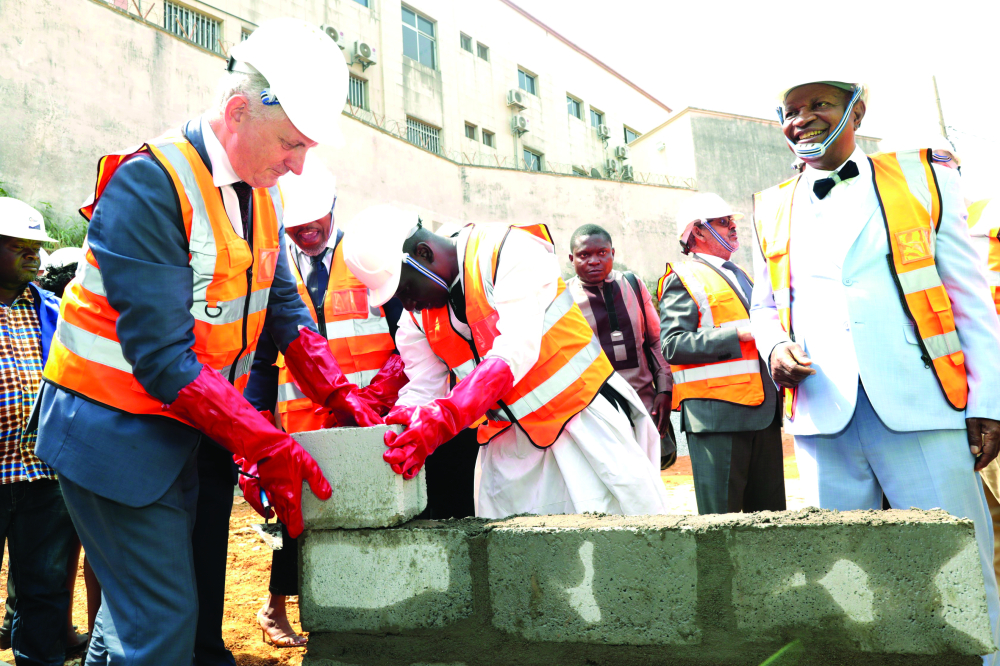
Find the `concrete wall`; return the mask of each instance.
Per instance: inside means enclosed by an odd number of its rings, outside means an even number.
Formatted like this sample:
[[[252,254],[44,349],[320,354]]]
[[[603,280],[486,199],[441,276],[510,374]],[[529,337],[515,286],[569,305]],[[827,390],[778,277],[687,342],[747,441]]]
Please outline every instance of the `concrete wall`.
[[[34,204],[51,201],[54,220],[79,220],[76,210],[93,189],[99,156],[139,144],[209,108],[223,59],[94,0],[41,0],[35,3],[0,3],[0,53],[8,65],[0,73],[0,94],[19,103],[8,105],[0,134],[0,181],[10,194]],[[673,228],[673,213],[690,190],[559,175],[461,165],[419,149],[396,136],[347,116],[341,119],[348,142],[342,150],[316,149],[339,179],[338,220],[343,223],[368,206],[386,201],[418,210],[430,222],[550,223],[560,255],[568,254],[568,237],[577,226],[591,221],[605,225],[615,237],[619,261],[653,281],[662,272],[663,262],[677,254],[663,232]],[[341,11],[369,11],[350,0],[343,0]],[[93,38],[98,26],[102,39]]]

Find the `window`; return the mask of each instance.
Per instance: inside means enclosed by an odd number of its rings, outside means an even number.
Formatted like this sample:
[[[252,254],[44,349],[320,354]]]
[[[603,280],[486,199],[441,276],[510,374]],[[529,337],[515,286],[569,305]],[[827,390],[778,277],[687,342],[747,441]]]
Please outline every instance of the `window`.
[[[440,130],[417,120],[412,118],[407,118],[407,140],[418,146],[435,153],[440,153]]]
[[[625,143],[627,144],[631,142],[640,136],[640,133],[636,132],[625,126],[624,129],[624,135]]]
[[[582,102],[567,95],[568,114],[576,118],[582,119]]]
[[[532,171],[541,171],[541,165],[542,155],[524,148],[523,152],[524,160],[526,165],[526,169]]]
[[[477,56],[485,61],[489,61],[489,48],[481,43],[477,43]]]
[[[241,31],[241,42],[247,40],[250,36],[252,34],[252,30],[246,28],[242,28]]]
[[[460,45],[462,49],[472,54],[472,40],[470,36],[464,34],[460,34]]]
[[[403,50],[405,56],[431,68],[435,68],[435,24],[430,20],[402,6],[403,36]]]
[[[489,147],[495,147],[495,134],[492,132],[483,129],[482,134],[482,138],[483,144]]]
[[[221,54],[221,22],[208,16],[173,3],[169,0],[164,1],[164,27],[168,32],[182,37],[206,49]]]
[[[591,126],[595,128],[604,123],[604,114],[592,108],[591,108],[590,112]]]
[[[477,127],[474,125],[466,122],[465,127],[465,134],[466,138],[473,140],[477,140]]]
[[[348,100],[352,107],[368,110],[368,94],[367,81],[352,74],[349,80],[349,89]]]
[[[531,94],[536,95],[536,77],[527,73],[519,68],[518,73],[518,80],[519,88]]]
[[[354,1],[363,6],[367,8],[369,7],[369,0],[354,0]]]

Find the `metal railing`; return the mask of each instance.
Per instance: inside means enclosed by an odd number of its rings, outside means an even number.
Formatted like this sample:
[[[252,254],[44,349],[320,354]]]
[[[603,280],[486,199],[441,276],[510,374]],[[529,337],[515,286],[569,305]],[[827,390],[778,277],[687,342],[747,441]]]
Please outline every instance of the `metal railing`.
[[[223,50],[221,42],[221,22],[198,12],[175,4],[169,0],[164,0],[164,29],[210,51],[221,54]]]
[[[407,130],[406,135],[406,139],[411,143],[436,154],[441,154],[440,145],[440,130],[415,119],[411,118],[407,118],[406,123]]]

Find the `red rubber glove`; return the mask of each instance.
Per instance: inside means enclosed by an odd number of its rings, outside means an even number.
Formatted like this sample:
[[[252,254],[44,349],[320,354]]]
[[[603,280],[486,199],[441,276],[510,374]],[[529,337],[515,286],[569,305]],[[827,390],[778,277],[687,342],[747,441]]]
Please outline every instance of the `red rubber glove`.
[[[332,491],[315,460],[289,436],[276,428],[251,406],[242,395],[215,370],[204,365],[198,377],[180,391],[176,400],[165,408],[192,424],[207,436],[249,464],[257,464],[261,486],[266,490],[278,517],[286,526],[293,539],[302,532],[301,495],[303,482],[308,482],[314,494],[322,500],[330,499]]]
[[[241,472],[238,478],[238,483],[240,488],[247,503],[260,515],[267,520],[274,517],[274,512],[272,507],[264,507],[261,501],[260,495],[262,491],[260,486],[258,469],[256,464],[249,464],[245,460],[234,457],[236,464],[240,466]]]
[[[390,411],[386,418],[386,424],[403,424],[408,427],[401,435],[391,431],[384,435],[384,441],[389,450],[382,455],[396,473],[403,475],[404,479],[411,479],[419,472],[428,456],[438,447],[472,424],[513,387],[513,375],[507,362],[497,357],[491,357],[482,362],[445,397],[419,407],[397,407]]]
[[[376,412],[358,397],[358,387],[347,380],[330,350],[327,340],[311,329],[302,328],[299,337],[289,345],[284,354],[286,364],[291,372],[294,383],[312,402],[333,412],[339,425],[357,425],[363,427],[381,425],[384,421]]]
[[[360,399],[381,416],[385,416],[395,404],[399,392],[408,382],[408,378],[405,373],[403,361],[398,354],[392,354],[367,386],[359,389],[358,394]]]

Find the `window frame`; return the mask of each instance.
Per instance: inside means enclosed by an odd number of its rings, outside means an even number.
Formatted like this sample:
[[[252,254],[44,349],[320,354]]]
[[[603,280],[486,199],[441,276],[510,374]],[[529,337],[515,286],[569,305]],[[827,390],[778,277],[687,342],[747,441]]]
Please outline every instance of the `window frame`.
[[[481,137],[482,143],[486,146],[491,148],[496,149],[496,142],[495,133],[485,129],[482,129],[481,133]],[[489,137],[489,141],[487,143],[487,137]]]
[[[370,9],[370,0],[354,0],[354,2],[366,8],[366,9]]]
[[[469,35],[460,32],[460,48],[465,51],[469,53],[474,55],[472,47],[473,40]],[[468,43],[468,47],[466,49],[466,42]]]
[[[165,0],[162,5],[164,23],[163,27],[165,31],[190,43],[216,54],[222,54],[221,40],[224,34],[224,20],[204,11],[172,0]],[[208,27],[214,27],[214,41],[207,46],[199,40],[198,36],[189,36],[189,29],[192,35],[197,31],[196,22],[197,18],[203,19]],[[177,15],[184,12],[193,16],[192,24],[186,27]],[[168,14],[175,18],[174,22],[168,22]]]
[[[527,70],[519,66],[518,69],[518,88],[534,96],[538,97],[537,75],[532,74]],[[531,85],[531,91],[525,85],[529,80]]]
[[[543,167],[543,160],[544,156],[542,153],[538,153],[528,148],[522,147],[522,158],[526,165],[526,170],[536,172],[541,172]],[[532,168],[532,165],[537,163],[538,169]],[[531,162],[527,159],[529,155],[533,158]]]
[[[607,124],[604,122],[605,118],[605,114],[597,109],[591,106],[590,109],[590,125],[596,130],[600,124]],[[597,121],[595,124],[595,118],[596,117]]]
[[[401,3],[401,24],[403,39],[403,56],[435,71],[436,71],[439,57],[437,46],[436,21],[412,8]],[[416,38],[416,58],[406,54],[406,30],[412,30]],[[430,42],[430,64],[424,62],[421,58],[421,35]],[[421,19],[431,26],[432,33],[427,33],[421,29]],[[403,18],[407,12],[414,15],[414,25],[411,25]]]
[[[470,139],[477,142],[479,141],[478,136],[478,126],[472,123],[465,121],[465,138]],[[471,137],[470,134],[470,128],[471,130]]]
[[[624,133],[625,145],[629,145],[633,141],[634,141],[643,135],[627,126],[623,125]],[[628,137],[630,132],[634,137],[630,140]]]
[[[477,41],[477,47],[476,56],[480,59],[490,63],[489,52],[489,47],[482,43]]]
[[[570,116],[582,121],[583,119],[583,110],[584,106],[583,101],[567,93],[567,111]],[[571,103],[575,105],[577,110],[577,114],[570,112],[569,107]]]
[[[357,76],[352,72],[349,75],[349,80],[348,101],[352,106],[366,111],[370,111],[369,102],[368,80],[362,77]],[[352,89],[354,86],[354,81],[359,81],[362,98],[362,103],[358,105],[354,104],[354,101],[351,97]]]

